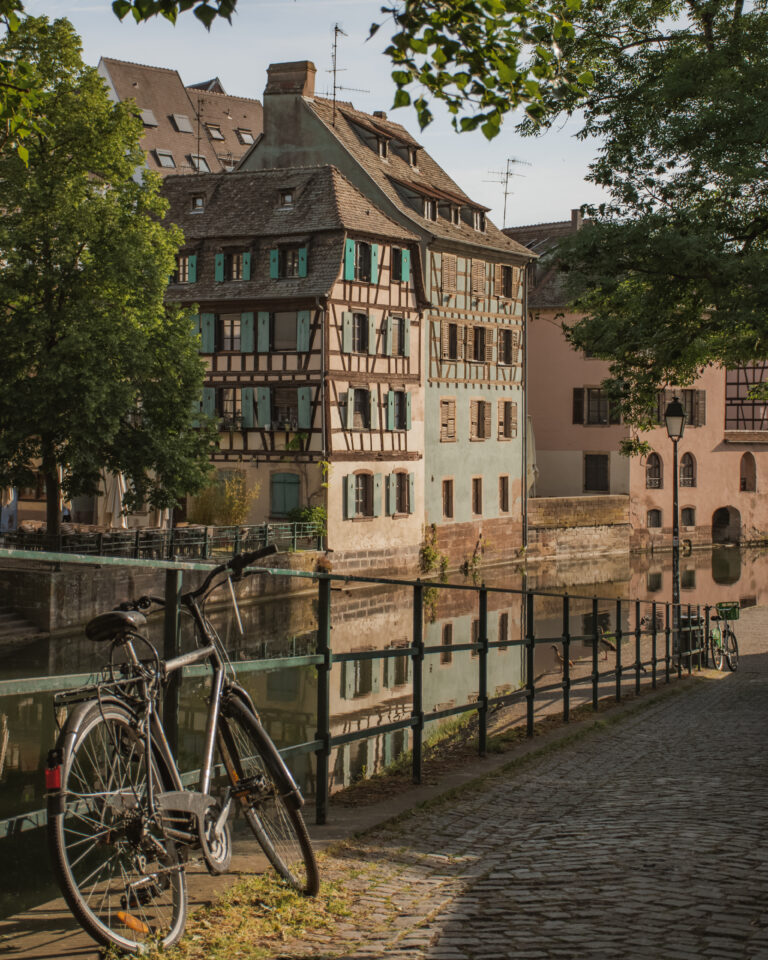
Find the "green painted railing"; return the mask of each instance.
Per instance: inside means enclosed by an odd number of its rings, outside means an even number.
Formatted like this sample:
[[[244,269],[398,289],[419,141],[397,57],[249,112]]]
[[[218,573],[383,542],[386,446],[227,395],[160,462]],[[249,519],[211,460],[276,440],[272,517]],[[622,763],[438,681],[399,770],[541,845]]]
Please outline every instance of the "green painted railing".
[[[711,607],[679,605],[679,629],[674,637],[672,604],[470,584],[440,583],[418,579],[385,578],[261,568],[263,575],[313,580],[317,585],[317,653],[306,656],[236,662],[236,671],[257,671],[314,666],[317,671],[317,729],[313,740],[281,748],[284,757],[315,753],[317,766],[315,803],[317,824],[326,823],[329,794],[329,759],[334,748],[356,741],[408,729],[412,738],[412,779],[417,784],[422,780],[424,724],[467,713],[477,713],[479,754],[486,752],[490,708],[524,702],[527,735],[534,735],[536,697],[560,695],[564,721],[571,719],[571,689],[577,685],[590,685],[593,710],[598,708],[601,681],[615,680],[613,699],[621,701],[623,677],[633,676],[635,692],[640,690],[643,676],[650,669],[650,685],[655,688],[661,676],[665,684],[705,664]],[[409,717],[338,735],[332,735],[330,683],[332,664],[369,660],[381,660],[410,656],[412,707]],[[412,589],[412,634],[409,645],[377,650],[334,652],[331,638],[332,586],[336,583],[406,587]],[[478,700],[439,710],[424,711],[424,661],[436,655],[464,651],[477,654]],[[425,591],[465,591],[476,596],[478,639],[466,643],[424,644]],[[178,603],[183,572],[211,569],[206,563],[102,557],[98,563],[166,570],[166,629],[163,655],[167,658],[178,654]],[[488,654],[493,648],[523,647],[524,657],[524,687],[495,698],[488,695]],[[493,594],[520,598],[523,629],[519,641],[509,637],[496,641],[488,640],[488,600]],[[92,674],[0,680],[0,696],[54,691],[88,683]],[[537,686],[534,665],[535,647],[542,644],[556,645],[562,665],[562,680]],[[563,630],[556,635],[536,635],[536,599],[560,606]],[[93,564],[92,556],[0,549],[0,558],[35,560],[60,563]],[[45,825],[45,811],[37,810],[0,822],[0,839]],[[591,648],[591,672],[585,677],[572,678],[570,650],[577,641]],[[573,604],[586,601],[591,605],[590,632],[577,634],[570,631]],[[600,671],[599,650],[606,645],[615,649],[615,665]],[[606,635],[601,629],[599,613],[607,605],[614,610],[612,632]],[[185,669],[186,676],[203,676],[209,671],[205,665]],[[643,660],[641,653],[642,638],[650,638],[650,656]],[[631,662],[623,663],[623,642],[633,654]],[[184,773],[184,782],[193,783],[197,770]]]

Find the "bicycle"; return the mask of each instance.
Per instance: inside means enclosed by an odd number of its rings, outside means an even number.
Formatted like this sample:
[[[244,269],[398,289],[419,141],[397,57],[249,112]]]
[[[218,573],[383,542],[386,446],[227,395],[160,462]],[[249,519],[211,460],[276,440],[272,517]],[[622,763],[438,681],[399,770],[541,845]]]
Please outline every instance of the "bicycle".
[[[197,649],[164,662],[142,632],[150,605],[165,605],[165,599],[148,595],[93,618],[85,628],[89,640],[110,643],[109,660],[98,683],[55,695],[55,707],[70,709],[48,761],[46,775],[49,844],[56,878],[74,917],[97,942],[135,954],[176,943],[185,929],[187,906],[185,866],[190,852],[198,849],[210,874],[227,872],[232,854],[231,813],[238,806],[272,866],[286,883],[305,895],[315,895],[319,888],[318,869],[301,811],[304,798],[259,719],[251,697],[238,683],[222,642],[205,613],[205,601],[219,586],[229,585],[238,624],[243,631],[232,582],[260,571],[245,568],[277,549],[271,547],[240,555],[213,569],[198,588],[180,596],[182,609],[193,617]],[[198,790],[185,789],[161,720],[160,695],[170,677],[184,667],[206,660],[213,673]],[[218,798],[212,794],[213,775],[224,772],[226,786]]]
[[[740,606],[738,602],[722,602],[716,604],[717,613],[710,616],[710,622],[714,621],[714,625],[710,629],[709,643],[710,651],[715,668],[721,671],[725,662],[730,670],[735,671],[738,664],[738,643],[730,621],[739,619]]]

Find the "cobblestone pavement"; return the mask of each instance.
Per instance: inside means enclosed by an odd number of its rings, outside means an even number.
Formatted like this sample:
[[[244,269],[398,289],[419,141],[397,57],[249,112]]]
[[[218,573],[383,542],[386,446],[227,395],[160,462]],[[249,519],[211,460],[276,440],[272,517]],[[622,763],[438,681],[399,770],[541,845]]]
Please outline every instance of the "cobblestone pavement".
[[[513,957],[517,960],[648,958],[654,960],[768,958],[768,804],[766,800],[768,700],[768,610],[745,610],[738,631],[742,656],[737,673],[703,678],[691,692],[662,699],[563,748],[485,780],[481,788],[468,790],[367,835],[347,857],[377,865],[378,885],[369,885],[364,920],[338,931],[335,947],[306,944],[280,956],[339,955],[339,939],[349,941],[344,958],[395,957],[411,960],[472,960]]]

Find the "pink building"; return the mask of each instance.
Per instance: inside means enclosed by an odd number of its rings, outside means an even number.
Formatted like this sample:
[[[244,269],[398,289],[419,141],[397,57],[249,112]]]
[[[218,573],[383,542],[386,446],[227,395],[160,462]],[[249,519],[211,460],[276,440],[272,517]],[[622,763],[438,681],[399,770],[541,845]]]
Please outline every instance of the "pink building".
[[[535,434],[537,475],[534,497],[574,497],[624,494],[630,497],[631,548],[650,551],[671,547],[673,449],[662,420],[667,403],[677,394],[688,415],[684,435],[679,444],[679,486],[680,532],[683,548],[707,543],[748,542],[768,540],[768,500],[759,494],[768,488],[768,403],[749,398],[750,387],[768,380],[768,364],[763,362],[732,370],[708,368],[691,388],[668,389],[659,395],[658,410],[660,426],[643,435],[653,449],[649,455],[627,459],[619,453],[619,443],[628,432],[599,385],[608,374],[608,364],[574,349],[565,339],[561,325],[577,318],[566,311],[564,289],[555,259],[546,256],[563,237],[582,227],[580,212],[575,209],[570,220],[507,229],[509,235],[543,257],[533,265],[528,306],[528,408]]]

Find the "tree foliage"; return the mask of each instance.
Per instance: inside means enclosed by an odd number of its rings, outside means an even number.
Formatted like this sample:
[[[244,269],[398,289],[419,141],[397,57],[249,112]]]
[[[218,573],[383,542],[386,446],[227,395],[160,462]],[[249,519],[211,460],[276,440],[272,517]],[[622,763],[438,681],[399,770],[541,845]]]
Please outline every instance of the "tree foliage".
[[[570,54],[599,67],[586,103],[583,135],[602,138],[599,156],[591,166],[590,179],[608,190],[610,202],[587,210],[592,222],[558,252],[568,270],[573,309],[586,315],[567,331],[574,345],[611,361],[610,391],[622,401],[627,420],[646,427],[657,389],[667,384],[688,385],[708,363],[733,365],[768,356],[768,44],[768,17],[763,2],[744,11],[741,2],[646,0],[640,4],[623,0],[585,7]]]
[[[111,103],[99,74],[82,63],[79,40],[67,20],[25,19],[0,47],[0,56],[33,64],[42,85],[50,124],[46,133],[34,132],[27,138],[29,165],[12,151],[0,151],[0,175],[4,212],[0,224],[0,327],[4,349],[0,353],[0,485],[27,485],[38,462],[46,479],[49,532],[56,529],[59,511],[59,468],[67,497],[98,492],[104,470],[125,473],[128,487],[127,506],[169,506],[206,483],[210,433],[190,428],[193,403],[199,398],[203,371],[189,317],[181,311],[165,311],[162,298],[182,235],[160,224],[166,206],[159,194],[159,179],[151,175],[138,184],[133,172],[143,165],[142,126],[133,106]]]

